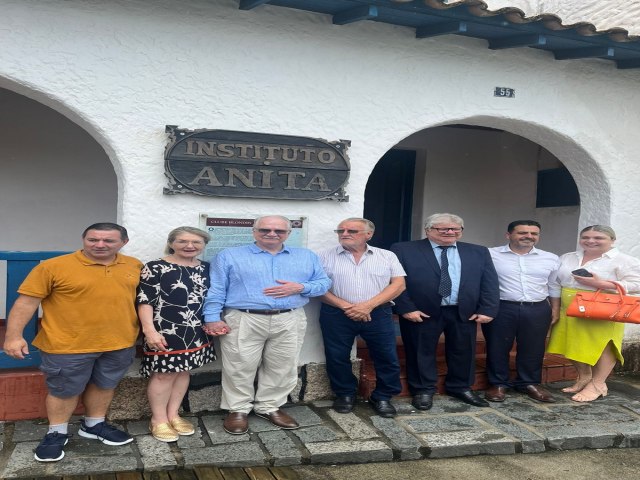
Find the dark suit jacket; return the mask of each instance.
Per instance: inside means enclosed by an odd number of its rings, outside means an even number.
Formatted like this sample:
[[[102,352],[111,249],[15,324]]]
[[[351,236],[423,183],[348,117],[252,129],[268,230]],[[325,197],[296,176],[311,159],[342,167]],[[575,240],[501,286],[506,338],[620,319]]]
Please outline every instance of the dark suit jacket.
[[[438,293],[440,278],[440,267],[428,239],[423,240],[397,243],[391,246],[391,250],[397,255],[406,272],[406,289],[395,301],[397,314],[401,314],[419,310],[431,316],[439,316],[441,299]],[[498,278],[488,248],[477,245],[458,241],[456,244],[461,261],[461,275],[458,300],[460,318],[467,321],[472,314],[479,314],[495,317],[499,307],[499,291]]]

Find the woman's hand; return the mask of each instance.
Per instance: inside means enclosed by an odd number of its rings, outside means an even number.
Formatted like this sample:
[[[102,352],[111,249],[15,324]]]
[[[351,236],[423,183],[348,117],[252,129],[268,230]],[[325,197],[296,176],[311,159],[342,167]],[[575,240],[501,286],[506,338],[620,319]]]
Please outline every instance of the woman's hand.
[[[208,335],[213,336],[219,336],[228,334],[230,331],[230,329],[226,322],[222,321],[212,322],[204,323],[202,328],[204,332]]]
[[[582,285],[596,289],[616,290],[616,286],[615,282],[605,280],[601,278],[594,273],[592,277],[588,277],[573,275],[575,280]]]
[[[153,332],[144,332],[145,338],[145,342],[149,349],[156,351],[167,351],[168,344],[165,339],[163,335],[158,332],[154,330]]]

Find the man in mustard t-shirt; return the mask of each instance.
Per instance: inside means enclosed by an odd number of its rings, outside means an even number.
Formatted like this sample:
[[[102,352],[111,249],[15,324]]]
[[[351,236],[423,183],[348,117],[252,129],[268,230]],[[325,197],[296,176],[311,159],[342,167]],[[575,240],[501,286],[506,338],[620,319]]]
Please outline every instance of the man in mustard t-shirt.
[[[50,429],[35,451],[35,459],[44,462],[55,462],[65,457],[63,447],[68,443],[68,422],[81,397],[85,408],[85,416],[81,421],[79,436],[99,440],[108,445],[125,445],[133,440],[130,435],[105,422],[105,416],[113,398],[115,388],[133,361],[139,328],[135,307],[135,297],[142,265],[139,260],[117,253],[128,241],[126,228],[113,223],[96,223],[83,232],[83,249],[70,254],[46,260],[33,269],[18,290],[19,296],[9,314],[3,350],[11,357],[22,360],[28,352],[28,346],[23,336],[23,330],[41,304],[43,315],[41,327],[33,343],[41,352],[41,369],[45,375],[47,387],[46,408]]]

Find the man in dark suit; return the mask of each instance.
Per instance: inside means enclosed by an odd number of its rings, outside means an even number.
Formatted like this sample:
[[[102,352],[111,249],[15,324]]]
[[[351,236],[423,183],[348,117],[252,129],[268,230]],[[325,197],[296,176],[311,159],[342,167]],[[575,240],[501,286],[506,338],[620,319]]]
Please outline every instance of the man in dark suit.
[[[397,255],[407,274],[405,291],[396,300],[396,310],[400,317],[400,327],[406,354],[406,368],[410,392],[413,396],[413,406],[421,410],[427,410],[431,408],[437,380],[436,351],[440,335],[445,333],[445,354],[448,372],[445,381],[445,387],[447,394],[475,406],[489,406],[487,402],[471,390],[475,377],[475,349],[477,324],[490,322],[497,315],[499,304],[499,289],[498,278],[488,249],[481,246],[457,241],[462,237],[464,222],[459,216],[447,213],[440,213],[429,216],[425,224],[426,240],[397,243],[391,246],[391,250]]]

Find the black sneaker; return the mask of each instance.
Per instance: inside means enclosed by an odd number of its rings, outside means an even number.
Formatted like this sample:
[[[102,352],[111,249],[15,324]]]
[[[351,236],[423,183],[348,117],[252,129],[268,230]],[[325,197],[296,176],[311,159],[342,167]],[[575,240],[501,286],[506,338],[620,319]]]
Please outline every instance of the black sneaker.
[[[68,438],[72,435],[67,434],[63,434],[56,432],[46,434],[46,435],[35,450],[34,458],[38,461],[43,462],[53,462],[61,460],[65,455],[63,448],[68,442]]]
[[[82,437],[99,440],[106,445],[117,446],[127,444],[133,441],[133,437],[126,433],[105,422],[102,422],[92,427],[87,427],[83,418],[81,419],[80,426],[78,433]]]

